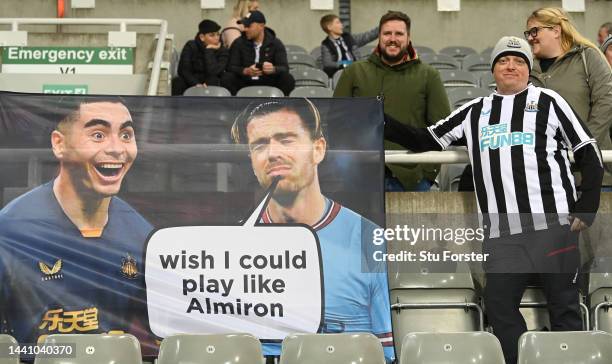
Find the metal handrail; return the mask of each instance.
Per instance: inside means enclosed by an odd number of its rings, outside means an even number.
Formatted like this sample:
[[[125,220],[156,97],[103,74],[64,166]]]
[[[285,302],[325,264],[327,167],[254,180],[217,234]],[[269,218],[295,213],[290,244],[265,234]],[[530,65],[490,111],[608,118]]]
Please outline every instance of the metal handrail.
[[[604,301],[596,305],[594,312],[593,323],[593,330],[597,331],[599,326],[599,321],[598,314],[601,309],[605,307],[610,307],[612,306],[612,302],[608,301]]]
[[[429,309],[446,308],[450,308],[463,309],[467,311],[469,309],[474,309],[478,312],[479,318],[479,327],[480,331],[484,331],[484,313],[482,308],[479,304],[472,302],[460,302],[438,303],[398,303],[391,304],[391,309],[395,309],[399,310],[411,308],[412,309]]]
[[[149,85],[147,95],[152,96],[156,95],[159,83],[163,53],[168,32],[168,21],[161,19],[148,19],[108,18],[0,18],[0,24],[11,24],[11,31],[19,31],[19,25],[27,24],[46,25],[118,25],[121,32],[126,32],[127,25],[148,26],[159,26],[159,36],[157,42],[153,63],[152,71]]]
[[[408,151],[386,150],[385,153],[385,163],[402,164],[422,163],[427,164],[446,164],[469,163],[467,151],[463,150],[441,151],[435,152],[413,153]],[[601,150],[603,162],[612,162],[612,150]],[[570,158],[573,162],[573,158],[570,152]]]

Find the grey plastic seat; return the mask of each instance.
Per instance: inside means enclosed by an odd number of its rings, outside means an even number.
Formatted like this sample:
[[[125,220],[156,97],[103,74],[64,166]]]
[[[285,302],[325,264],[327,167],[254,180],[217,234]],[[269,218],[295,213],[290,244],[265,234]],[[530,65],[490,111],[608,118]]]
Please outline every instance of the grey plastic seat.
[[[389,265],[389,280],[392,324],[394,332],[396,355],[400,356],[402,339],[409,333],[418,332],[459,332],[480,331],[484,330],[483,312],[478,302],[478,297],[469,267],[466,263],[442,262],[417,262],[408,264]]]
[[[0,334],[0,347],[3,347],[2,351],[5,351],[9,345],[14,345],[15,347],[18,343],[15,338],[10,335],[6,334]],[[9,352],[4,352],[5,355],[0,356],[0,364],[18,364],[20,363],[18,354],[10,356],[8,356]]]
[[[340,70],[336,71],[333,76],[332,79],[332,89],[335,89],[337,85],[343,71],[341,68]]]
[[[237,92],[237,96],[242,97],[284,97],[283,92],[279,89],[275,87],[269,86],[248,86],[241,89]]]
[[[66,357],[60,357],[54,358],[38,356],[35,359],[34,364],[113,364],[117,363],[126,364],[141,364],[141,353],[139,341],[133,335],[127,334],[116,335],[100,334],[54,334],[47,337],[44,342],[46,344],[56,345],[63,344],[76,344],[74,351],[74,357],[70,358]]]
[[[263,356],[260,341],[250,334],[220,334],[208,335],[186,334],[180,334],[167,337],[161,343],[157,364],[230,364],[234,363],[245,364],[261,364]]]
[[[419,57],[425,54],[436,54],[436,53],[432,48],[425,46],[414,46],[413,48],[416,50],[417,54]]]
[[[385,364],[385,359],[382,346],[378,338],[370,333],[344,333],[340,334],[297,334],[288,336],[283,340],[280,364],[343,364],[354,363]]]
[[[290,44],[286,44],[285,47],[287,53],[304,53],[304,54],[308,53],[304,47],[297,45]]]
[[[493,50],[493,47],[488,47],[486,48],[479,53],[486,58],[490,58]]]
[[[219,97],[230,97],[231,95],[230,91],[220,86],[196,87],[194,86],[187,89],[183,94],[185,96],[198,96]]]
[[[400,360],[399,364],[505,364],[501,346],[497,338],[493,335],[487,332],[473,332],[441,333],[422,332],[418,333],[410,333],[403,340]]]
[[[442,82],[447,90],[455,88],[460,88],[467,87],[474,88],[478,87],[479,82],[477,78],[471,73],[466,71],[460,70],[440,70],[440,75]]]
[[[492,73],[489,72],[482,75],[480,79],[480,87],[483,88],[487,88],[491,90],[495,90],[496,86],[496,82]]]
[[[612,333],[612,310],[609,309],[612,305],[612,259],[601,257],[594,260],[590,268],[588,290],[588,301],[589,307],[593,320],[593,330],[600,330]]]
[[[486,57],[480,54],[470,54],[465,57],[462,61],[462,69],[465,71],[475,72],[476,71],[486,71],[490,72],[491,68],[490,63],[490,57]]]
[[[442,69],[451,70],[457,70],[461,68],[459,62],[454,58],[450,56],[446,55],[428,54],[427,53],[420,56],[420,59],[424,62],[439,70],[444,70]]]
[[[288,53],[287,57],[290,68],[294,68],[306,66],[309,67],[316,68],[316,61],[314,57],[304,51],[303,53]]]
[[[296,68],[290,70],[291,75],[294,77],[296,87],[305,86],[311,86],[328,87],[329,83],[329,78],[326,73],[319,69],[307,67],[302,67]]]
[[[485,97],[490,95],[491,91],[487,89],[481,88],[472,88],[464,87],[462,88],[455,88],[448,90],[448,96],[450,105],[453,110],[458,108],[464,104],[478,97]]]
[[[518,364],[607,364],[612,363],[612,335],[601,331],[581,331],[579,332],[526,332],[519,339],[519,343]]]
[[[477,54],[476,50],[470,47],[462,46],[451,46],[443,48],[438,52],[438,53],[442,55],[447,55],[453,57],[457,59],[463,59],[467,56],[471,54]]]
[[[328,88],[312,86],[307,86],[303,87],[297,87],[291,92],[290,97],[299,97],[320,98],[329,98],[333,97],[333,90]]]

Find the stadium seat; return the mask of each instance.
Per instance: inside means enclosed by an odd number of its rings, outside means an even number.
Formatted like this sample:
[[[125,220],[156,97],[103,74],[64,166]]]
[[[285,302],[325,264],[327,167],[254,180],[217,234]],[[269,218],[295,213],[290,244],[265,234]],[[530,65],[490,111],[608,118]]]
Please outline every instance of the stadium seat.
[[[425,53],[420,57],[422,61],[426,63],[439,70],[458,70],[461,68],[459,63],[456,59],[452,57],[447,55],[443,55],[429,54]]]
[[[113,364],[117,363],[126,364],[141,364],[141,354],[140,345],[138,339],[132,335],[128,334],[115,335],[103,334],[55,334],[47,336],[43,344],[51,345],[70,344],[75,344],[73,357],[59,356],[60,357],[37,356],[33,364]]]
[[[416,51],[418,56],[420,57],[421,55],[428,54],[434,54],[435,56],[436,52],[431,48],[426,46],[414,46],[414,48]]]
[[[401,352],[401,345],[403,337],[412,332],[457,332],[480,331],[484,330],[483,321],[483,312],[478,302],[478,298],[469,267],[466,263],[444,262],[414,262],[416,263],[389,264],[389,280],[391,307],[391,314],[397,355]]]
[[[346,363],[386,364],[382,346],[378,338],[370,333],[343,333],[341,334],[297,334],[288,336],[283,340],[280,364],[311,364],[316,363],[323,364]]]
[[[304,86],[308,86],[329,87],[329,78],[326,73],[319,69],[306,67],[301,67],[299,68],[291,69],[290,72],[294,78],[296,87]]]
[[[441,55],[447,55],[455,58],[460,60],[471,54],[477,54],[476,50],[470,47],[462,46],[451,46],[443,48],[439,51],[440,56]]]
[[[588,303],[593,323],[593,330],[600,330],[612,333],[612,310],[609,309],[612,307],[612,272],[612,263],[609,258],[602,257],[595,260],[590,270],[589,276],[588,293]]]
[[[504,358],[500,343],[496,337],[490,333],[486,332],[468,332],[446,333],[419,332],[421,333],[410,333],[403,340],[400,360],[399,364],[440,364],[444,363],[471,364],[505,364]]]
[[[11,335],[5,334],[0,334],[0,347],[2,348],[0,352],[5,355],[0,355],[0,364],[19,364],[19,355],[17,354],[9,356],[10,353],[6,351],[9,345],[14,345],[15,347],[18,343]]]
[[[612,335],[610,334],[598,331],[581,331],[579,332],[526,332],[519,339],[519,343],[518,364],[575,364],[579,363],[584,364],[607,364],[612,363]]]
[[[231,92],[223,87],[219,86],[197,87],[194,86],[187,89],[183,94],[185,96],[198,96],[221,97],[227,97],[231,96]]]
[[[250,334],[235,334],[201,335],[180,334],[167,337],[161,343],[157,364],[230,364],[234,363],[247,364],[261,364],[263,356],[260,341]]]
[[[333,97],[333,90],[328,88],[312,86],[307,86],[303,87],[297,87],[291,92],[290,97],[299,97],[320,98],[329,98]]]
[[[340,70],[336,71],[333,76],[332,79],[332,89],[335,89],[337,85],[343,71],[341,68]]]
[[[488,47],[479,53],[486,58],[490,58],[493,50],[493,47]]]
[[[448,96],[450,105],[453,110],[458,108],[467,102],[468,102],[475,98],[480,97],[485,97],[491,94],[490,90],[482,88],[456,88],[448,90]]]
[[[547,307],[547,301],[542,287],[538,285],[538,282],[532,282],[526,289],[522,298],[519,309],[524,318],[528,330],[532,330],[536,331],[547,330],[551,328],[549,315]],[[584,329],[587,329],[590,321],[587,307],[581,301],[580,304],[581,311],[583,315],[583,323]]]
[[[457,88],[463,88],[465,87],[474,88],[478,87],[479,80],[471,73],[466,71],[458,70],[440,70],[440,76],[446,90]]]
[[[314,57],[305,52],[303,53],[288,53],[287,57],[290,68],[294,68],[308,66],[306,67],[316,68],[316,61]]]
[[[471,54],[467,56],[462,60],[462,68],[464,71],[468,71],[472,72],[477,71],[486,71],[490,73],[491,69],[490,62],[490,58],[479,54]]]
[[[491,90],[495,90],[496,86],[496,83],[493,74],[489,72],[482,75],[480,79],[480,87],[483,88],[487,88]]]
[[[249,86],[243,88],[238,91],[237,96],[242,97],[284,97],[283,92],[279,89],[275,87],[269,86]]]
[[[304,47],[298,45],[286,44],[285,46],[287,54],[288,53],[302,53],[306,54],[308,53]]]
[[[360,57],[359,60],[367,59],[372,53],[374,48],[376,47],[376,45],[368,44],[359,48]]]

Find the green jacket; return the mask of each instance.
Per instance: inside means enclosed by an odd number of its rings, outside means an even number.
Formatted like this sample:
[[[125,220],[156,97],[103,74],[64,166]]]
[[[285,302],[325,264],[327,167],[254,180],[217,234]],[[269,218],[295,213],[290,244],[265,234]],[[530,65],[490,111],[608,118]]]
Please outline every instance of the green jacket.
[[[579,117],[586,125],[596,140],[601,150],[612,150],[612,142],[610,138],[610,128],[612,124],[612,73],[609,65],[596,49],[582,46],[576,46],[564,55],[558,58],[550,67],[546,73],[542,72],[539,62],[536,58],[530,77],[531,82],[535,85],[551,89],[560,94],[571,106]],[[612,185],[612,175],[605,173],[603,185]],[[612,164],[607,164],[607,169],[612,171]]]
[[[378,54],[374,53],[366,60],[356,62],[343,71],[334,93],[334,97],[367,97],[380,96],[384,97],[384,112],[401,122],[416,127],[426,127],[444,118],[450,114],[449,102],[438,71],[417,59],[414,51],[410,49],[411,58],[405,62],[395,66],[390,66],[383,63]],[[407,190],[412,190],[417,183],[424,177],[433,181],[438,173],[439,165],[430,164],[412,165],[397,165],[388,165],[392,172],[402,183]],[[385,140],[384,146],[386,150],[404,150],[405,148]]]

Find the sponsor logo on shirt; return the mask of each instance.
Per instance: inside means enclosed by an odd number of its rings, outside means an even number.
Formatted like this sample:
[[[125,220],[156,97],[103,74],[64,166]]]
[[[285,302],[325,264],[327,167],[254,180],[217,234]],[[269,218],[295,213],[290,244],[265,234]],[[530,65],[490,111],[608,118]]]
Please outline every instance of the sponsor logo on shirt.
[[[43,275],[40,279],[44,281],[62,279],[64,274],[61,274],[62,264],[63,264],[61,259],[58,259],[52,267],[50,267],[45,263],[41,261],[38,262],[38,266]]]
[[[535,135],[534,133],[522,132],[509,132],[508,129],[509,124],[505,123],[485,126],[481,128],[480,139],[480,150],[481,152],[487,149],[497,149],[510,146],[521,145],[534,145]]]

